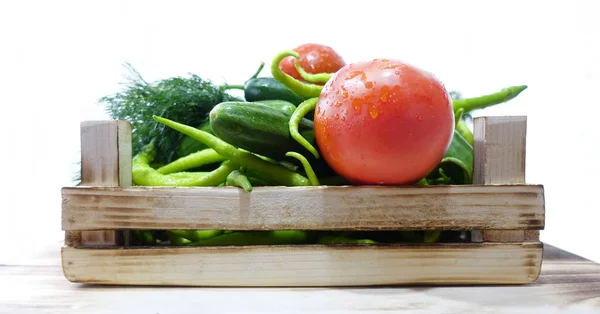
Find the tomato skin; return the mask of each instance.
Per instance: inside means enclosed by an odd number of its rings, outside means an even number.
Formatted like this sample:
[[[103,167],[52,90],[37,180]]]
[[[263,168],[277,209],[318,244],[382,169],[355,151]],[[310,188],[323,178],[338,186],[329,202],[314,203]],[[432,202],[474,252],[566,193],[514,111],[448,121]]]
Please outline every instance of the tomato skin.
[[[317,144],[325,161],[341,176],[355,184],[371,184],[398,185],[414,183],[429,174],[439,163],[450,145],[454,129],[454,115],[450,96],[442,83],[430,73],[399,60],[376,59],[347,65],[342,68],[326,83],[320,96],[315,110],[314,125]]]
[[[343,59],[335,50],[328,46],[314,43],[306,43],[292,49],[300,55],[299,59],[290,56],[285,58],[281,61],[279,66],[282,71],[283,72],[301,81],[304,81],[294,66],[294,61],[298,60],[301,67],[308,73],[314,74],[319,73],[334,73],[347,64]],[[317,83],[322,85],[323,83]]]

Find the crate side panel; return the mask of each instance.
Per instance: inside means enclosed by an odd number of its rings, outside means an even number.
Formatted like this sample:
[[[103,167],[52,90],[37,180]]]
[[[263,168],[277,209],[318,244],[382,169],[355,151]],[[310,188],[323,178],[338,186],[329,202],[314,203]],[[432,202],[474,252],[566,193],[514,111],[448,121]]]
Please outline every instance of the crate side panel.
[[[538,242],[525,243],[489,243],[454,245],[443,244],[412,246],[401,245],[379,246],[287,246],[154,248],[122,249],[87,249],[64,247],[62,252],[64,273],[68,279],[73,282],[119,285],[217,286],[350,286],[418,284],[521,284],[533,282],[538,278],[542,256],[542,245]]]
[[[123,229],[227,229],[250,230],[287,229],[314,230],[386,230],[413,229],[430,230],[435,229],[454,230],[477,229],[543,229],[543,187],[532,185],[505,186],[472,186],[392,187],[299,187],[295,188],[279,187],[257,187],[249,194],[235,187],[201,188],[163,187],[132,187],[128,188],[88,187],[63,188],[63,230]]]

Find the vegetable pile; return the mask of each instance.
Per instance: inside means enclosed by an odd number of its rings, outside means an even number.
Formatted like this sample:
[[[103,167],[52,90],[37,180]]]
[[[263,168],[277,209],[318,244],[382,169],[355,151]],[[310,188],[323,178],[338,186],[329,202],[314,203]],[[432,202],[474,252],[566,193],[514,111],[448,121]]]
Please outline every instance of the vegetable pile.
[[[527,86],[512,86],[488,95],[463,100],[458,92],[449,92],[433,74],[401,60],[375,59],[348,63],[332,48],[324,45],[309,43],[277,53],[270,64],[270,76],[259,77],[265,63],[242,85],[217,85],[194,74],[189,78],[176,77],[149,84],[130,66],[133,75],[122,93],[101,98],[112,119],[126,120],[132,124],[134,157],[132,161],[133,183],[140,186],[234,186],[249,194],[257,186],[370,185],[429,185],[472,184],[473,160],[473,137],[468,121],[473,111],[504,103],[518,96]],[[233,245],[319,243],[353,243],[465,241],[465,232],[408,231],[398,232],[348,232],[197,230],[140,230],[134,232],[136,243],[147,245]],[[235,97],[228,93],[232,89],[242,89],[245,97]]]

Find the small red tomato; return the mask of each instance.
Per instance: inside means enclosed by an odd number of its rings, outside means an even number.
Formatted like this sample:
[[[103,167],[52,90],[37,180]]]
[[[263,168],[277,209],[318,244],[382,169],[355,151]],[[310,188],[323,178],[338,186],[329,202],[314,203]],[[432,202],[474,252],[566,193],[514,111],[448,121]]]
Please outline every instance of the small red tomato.
[[[439,163],[450,145],[454,129],[454,115],[450,96],[442,83],[430,73],[399,60],[376,59],[344,66],[326,83],[319,97],[315,112],[314,123],[317,144],[325,161],[341,176],[356,184],[372,184],[397,185],[414,183],[429,174]]]
[[[299,59],[290,56],[283,59],[280,63],[280,69],[285,73],[299,80],[303,81],[300,75],[294,65],[294,61],[298,61],[300,66],[308,73],[314,74],[319,73],[334,73],[346,64],[342,57],[335,51],[331,47],[314,43],[309,43],[298,46],[294,49],[292,49],[300,55]],[[321,85],[324,83],[316,83]]]

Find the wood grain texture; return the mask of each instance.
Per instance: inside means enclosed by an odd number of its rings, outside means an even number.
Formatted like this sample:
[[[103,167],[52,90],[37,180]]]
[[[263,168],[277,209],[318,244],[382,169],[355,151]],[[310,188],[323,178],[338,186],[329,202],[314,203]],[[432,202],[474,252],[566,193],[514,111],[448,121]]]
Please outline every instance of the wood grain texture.
[[[499,116],[497,117],[478,117],[474,119],[474,157],[473,184],[525,184],[526,136],[526,123],[527,121],[525,116]]]
[[[131,170],[131,160],[132,156],[131,145],[131,124],[125,121],[111,120],[107,121],[85,121],[80,124],[81,136],[81,186],[106,186],[113,187],[122,186],[126,187],[132,185]],[[123,243],[123,233],[115,230],[96,230],[92,231],[74,231],[74,233],[66,232],[65,237],[65,244],[74,245],[80,244],[85,245],[118,245]]]
[[[544,227],[544,206],[543,187],[532,185],[509,186],[442,186],[420,187],[335,187],[257,187],[250,193],[231,187],[140,187],[122,188],[100,187],[78,187],[62,189],[62,230],[119,229],[222,229],[245,230],[293,229],[308,230],[384,230],[415,229],[428,230],[435,229],[456,230],[481,229],[540,229]]]
[[[501,116],[499,117],[479,117],[474,119],[474,155],[473,184],[495,185],[525,184],[526,135],[527,121],[525,116]],[[535,233],[529,233],[525,237],[525,230],[500,231],[496,230],[481,230],[481,239],[485,242],[516,242],[528,240],[538,240]],[[478,237],[477,232],[473,232],[474,237]]]
[[[456,245],[450,244],[417,245],[337,246],[304,245],[292,246],[214,247],[151,248],[109,249],[89,249],[64,247],[62,251],[64,273],[68,280],[75,282],[133,285],[216,286],[353,286],[411,284],[518,284],[534,282],[538,277],[543,246],[539,243],[505,244],[481,243]]]
[[[130,314],[167,313],[197,313],[203,310],[213,313],[403,313],[458,313],[583,314],[600,312],[600,265],[544,243],[544,260],[539,278],[534,283],[523,285],[435,286],[410,286],[322,288],[302,288],[290,287],[268,288],[217,287],[105,286],[101,285],[72,283],[64,278],[60,256],[61,243],[57,242],[43,246],[30,256],[23,257],[4,264],[0,256],[0,281],[7,289],[0,293],[0,313],[20,314],[25,313],[79,314],[86,313],[126,313]]]

